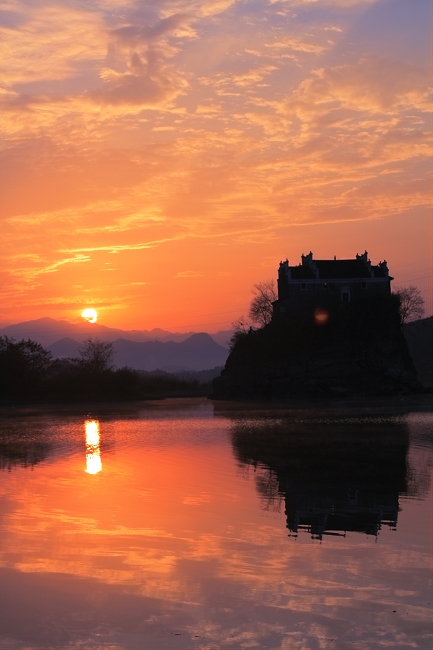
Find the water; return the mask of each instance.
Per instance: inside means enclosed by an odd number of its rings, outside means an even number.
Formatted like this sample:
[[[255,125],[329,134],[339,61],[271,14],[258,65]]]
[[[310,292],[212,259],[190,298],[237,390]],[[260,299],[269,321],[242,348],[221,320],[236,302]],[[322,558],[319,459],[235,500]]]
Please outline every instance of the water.
[[[93,410],[22,412],[2,415],[0,423],[0,648],[229,648],[433,648],[432,531],[433,400],[407,407],[382,404],[367,407],[295,409],[232,406],[197,400],[176,400]]]

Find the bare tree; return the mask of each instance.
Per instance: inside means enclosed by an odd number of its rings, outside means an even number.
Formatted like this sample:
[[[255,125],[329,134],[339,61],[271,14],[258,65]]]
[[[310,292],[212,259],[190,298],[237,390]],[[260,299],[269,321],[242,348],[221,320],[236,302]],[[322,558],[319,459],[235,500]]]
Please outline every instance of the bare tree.
[[[251,328],[251,323],[242,316],[240,318],[232,322],[231,325],[233,332],[230,340],[229,345],[230,350],[233,350],[238,341],[243,337],[247,335],[247,334]]]
[[[113,348],[113,344],[108,342],[104,342],[96,338],[88,337],[78,349],[81,359],[81,363],[89,370],[93,373],[101,373],[111,369],[115,352]]]
[[[262,282],[258,283],[253,286],[252,292],[254,296],[250,306],[249,315],[252,321],[262,327],[266,325],[271,321],[273,312],[273,307],[272,303],[278,298],[275,280],[267,280]]]
[[[424,315],[425,311],[424,304],[424,300],[419,289],[412,285],[411,286],[398,288],[394,292],[400,299],[400,313],[402,325],[415,320],[421,319]]]

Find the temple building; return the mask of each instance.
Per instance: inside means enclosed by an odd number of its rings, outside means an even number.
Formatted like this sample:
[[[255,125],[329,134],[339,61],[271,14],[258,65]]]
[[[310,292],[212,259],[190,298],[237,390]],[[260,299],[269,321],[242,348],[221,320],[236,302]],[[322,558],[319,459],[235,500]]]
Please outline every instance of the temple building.
[[[380,262],[376,265],[372,265],[366,251],[353,259],[331,260],[314,260],[312,252],[301,256],[301,264],[291,267],[287,259],[279,264],[278,279],[278,299],[274,304],[274,314],[283,313],[300,309],[321,307],[327,309],[373,294],[389,295],[391,291],[391,281],[394,279],[390,276],[386,261]]]

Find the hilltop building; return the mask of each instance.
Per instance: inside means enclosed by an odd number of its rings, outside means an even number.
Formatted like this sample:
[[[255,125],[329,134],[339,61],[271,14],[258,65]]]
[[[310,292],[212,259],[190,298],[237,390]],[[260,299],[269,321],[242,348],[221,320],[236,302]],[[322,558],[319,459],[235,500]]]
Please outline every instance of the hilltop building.
[[[331,260],[314,260],[312,252],[301,256],[302,262],[297,266],[290,266],[287,259],[279,264],[278,279],[278,300],[274,302],[274,314],[286,313],[290,311],[308,308],[322,308],[327,309],[373,294],[389,295],[391,291],[391,281],[394,279],[390,276],[386,261],[381,262],[377,265],[372,265],[366,251],[353,259]]]

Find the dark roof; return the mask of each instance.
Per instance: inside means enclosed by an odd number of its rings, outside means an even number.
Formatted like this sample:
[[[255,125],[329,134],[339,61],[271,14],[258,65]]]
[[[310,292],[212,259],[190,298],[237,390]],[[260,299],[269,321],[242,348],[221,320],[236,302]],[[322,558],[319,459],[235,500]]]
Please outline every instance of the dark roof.
[[[315,279],[315,276],[308,266],[303,266],[299,265],[294,267],[289,267],[291,272],[291,278],[295,280]]]
[[[369,278],[371,276],[363,260],[315,260],[316,266],[319,272],[319,277],[323,279],[333,279],[356,278]]]
[[[372,275],[362,259],[350,259],[348,260],[314,260],[312,264],[315,264],[318,271],[318,275],[320,280],[345,279],[354,279],[387,278],[386,270],[380,266],[371,266]],[[291,276],[292,280],[304,280],[316,279],[316,275],[308,265],[290,266]]]
[[[385,269],[382,268],[378,266],[372,266],[372,269],[374,273],[374,278],[388,277],[386,274]],[[394,279],[389,276],[389,279],[392,280]]]

